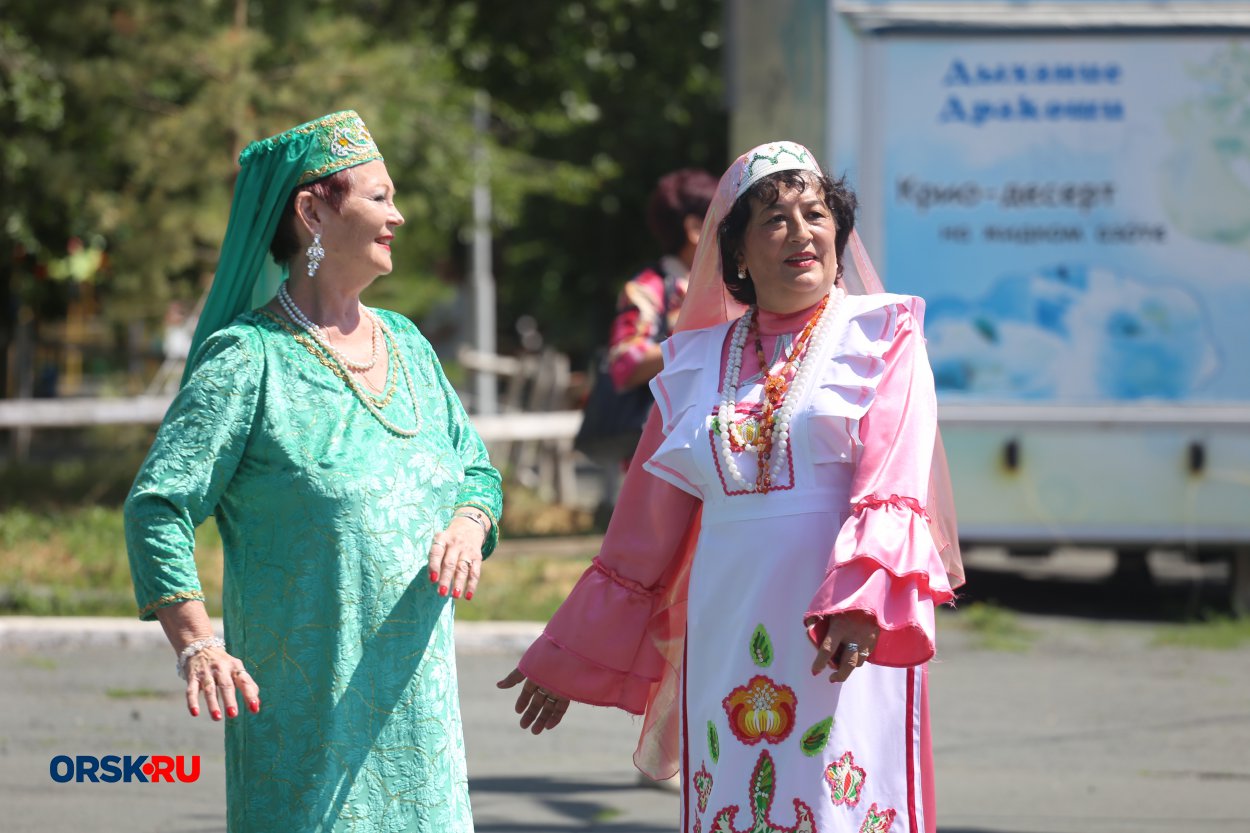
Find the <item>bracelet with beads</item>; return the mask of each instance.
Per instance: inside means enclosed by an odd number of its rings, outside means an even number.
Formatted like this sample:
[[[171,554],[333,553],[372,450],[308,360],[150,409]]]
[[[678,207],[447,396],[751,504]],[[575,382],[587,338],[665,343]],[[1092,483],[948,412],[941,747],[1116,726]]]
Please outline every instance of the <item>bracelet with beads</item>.
[[[186,682],[187,676],[186,666],[190,659],[203,650],[209,648],[224,648],[226,643],[223,639],[215,636],[194,641],[185,647],[179,655],[176,664],[176,671],[179,677]]]

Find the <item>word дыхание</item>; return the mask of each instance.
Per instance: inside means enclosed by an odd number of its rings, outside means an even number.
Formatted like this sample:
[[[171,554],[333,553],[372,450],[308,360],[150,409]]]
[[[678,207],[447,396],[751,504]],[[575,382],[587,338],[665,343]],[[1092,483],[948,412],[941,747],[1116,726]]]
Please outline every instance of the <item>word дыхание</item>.
[[[967,63],[955,58],[949,65],[941,83],[946,88],[964,87],[971,88],[1021,86],[1046,88],[1043,96],[1027,91],[997,96],[948,94],[936,118],[943,124],[959,123],[978,127],[988,123],[1021,123],[1045,121],[1122,121],[1125,115],[1123,102],[1118,98],[1100,98],[1072,95],[1062,98],[1061,91],[1065,89],[1117,84],[1123,75],[1119,64],[1077,63]]]

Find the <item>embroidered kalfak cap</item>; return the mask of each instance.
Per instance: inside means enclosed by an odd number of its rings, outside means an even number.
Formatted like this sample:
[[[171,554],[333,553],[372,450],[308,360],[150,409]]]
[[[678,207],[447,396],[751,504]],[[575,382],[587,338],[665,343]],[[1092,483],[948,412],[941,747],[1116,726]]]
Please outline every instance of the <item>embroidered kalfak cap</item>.
[[[302,185],[354,166],[383,158],[365,123],[354,110],[346,110],[331,114],[295,127],[274,136],[250,143],[239,156],[240,165],[245,167],[285,147],[297,154],[303,155],[304,161],[297,184]]]
[[[268,250],[293,189],[346,169],[383,158],[364,121],[354,110],[344,110],[315,119],[270,137],[250,143],[238,157],[241,168],[235,185],[228,224],[213,283],[198,321],[183,379],[184,383],[193,371],[199,349],[206,339],[242,313],[269,301],[287,275],[287,265],[274,262]]]
[[[736,189],[735,198],[740,196],[761,179],[776,172],[788,170],[806,170],[821,175],[822,171],[811,152],[800,144],[790,141],[777,141],[758,146],[744,155],[741,177]]]

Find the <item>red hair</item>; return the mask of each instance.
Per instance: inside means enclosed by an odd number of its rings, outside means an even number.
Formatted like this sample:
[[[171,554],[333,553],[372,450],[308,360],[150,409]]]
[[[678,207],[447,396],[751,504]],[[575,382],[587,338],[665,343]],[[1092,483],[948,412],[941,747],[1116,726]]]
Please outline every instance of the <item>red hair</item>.
[[[717,179],[704,170],[687,168],[670,172],[659,179],[648,201],[646,218],[648,227],[660,245],[664,254],[675,254],[680,252],[687,239],[684,223],[687,216],[695,216],[702,222],[716,192]]]
[[[349,169],[344,169],[317,180],[295,188],[292,192],[280,218],[269,248],[274,259],[277,263],[287,263],[299,252],[300,244],[296,228],[295,203],[298,195],[303,192],[309,193],[326,203],[336,214],[340,211],[352,189],[352,181]]]

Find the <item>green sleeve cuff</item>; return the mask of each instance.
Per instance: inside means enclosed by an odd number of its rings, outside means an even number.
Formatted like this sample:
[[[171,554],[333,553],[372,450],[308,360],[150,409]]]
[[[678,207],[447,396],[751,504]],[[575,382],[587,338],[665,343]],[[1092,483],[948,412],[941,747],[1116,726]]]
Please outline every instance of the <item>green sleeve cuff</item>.
[[[201,590],[188,590],[160,597],[144,606],[140,609],[139,618],[145,621],[151,621],[156,619],[156,610],[173,604],[196,600],[204,602],[206,597]]]

